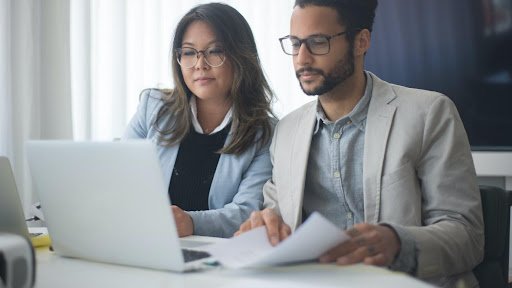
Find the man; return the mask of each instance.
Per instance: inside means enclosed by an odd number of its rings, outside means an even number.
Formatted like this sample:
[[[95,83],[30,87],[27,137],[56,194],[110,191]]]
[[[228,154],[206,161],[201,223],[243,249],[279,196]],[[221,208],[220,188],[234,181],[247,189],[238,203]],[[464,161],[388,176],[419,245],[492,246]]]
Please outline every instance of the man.
[[[479,286],[471,271],[483,258],[483,224],[480,198],[467,136],[453,102],[442,94],[398,86],[384,82],[372,73],[364,71],[364,57],[370,46],[371,35],[377,0],[296,0],[291,20],[291,34],[280,39],[284,53],[293,55],[293,62],[302,90],[308,95],[318,95],[318,99],[305,105],[283,118],[276,128],[271,148],[273,175],[264,188],[265,210],[256,212],[239,228],[238,234],[265,224],[271,242],[275,244],[285,238],[313,212],[318,211],[350,234],[352,239],[332,249],[320,258],[321,262],[335,262],[341,265],[363,262],[406,272],[441,286],[450,287],[463,280],[467,287]]]

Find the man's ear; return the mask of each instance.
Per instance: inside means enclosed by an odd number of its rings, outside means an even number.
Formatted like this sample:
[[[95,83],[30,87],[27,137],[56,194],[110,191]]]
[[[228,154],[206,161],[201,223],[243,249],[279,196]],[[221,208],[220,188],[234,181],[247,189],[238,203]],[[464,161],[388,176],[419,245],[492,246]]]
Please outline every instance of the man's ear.
[[[355,56],[360,56],[366,54],[366,53],[370,47],[371,41],[371,32],[367,29],[363,29],[357,33],[355,38],[354,41],[354,50]]]

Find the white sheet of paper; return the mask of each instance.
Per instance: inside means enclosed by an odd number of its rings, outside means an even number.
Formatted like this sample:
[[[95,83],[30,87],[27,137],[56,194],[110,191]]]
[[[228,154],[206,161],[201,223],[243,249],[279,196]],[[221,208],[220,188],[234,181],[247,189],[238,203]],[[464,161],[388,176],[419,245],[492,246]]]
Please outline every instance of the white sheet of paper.
[[[292,234],[278,245],[274,247],[269,242],[265,227],[261,227],[225,241],[205,247],[208,252],[223,265],[230,268],[239,268],[274,265],[312,260],[316,259],[325,252],[337,245],[349,239],[348,235],[326,219],[320,214],[315,212]]]

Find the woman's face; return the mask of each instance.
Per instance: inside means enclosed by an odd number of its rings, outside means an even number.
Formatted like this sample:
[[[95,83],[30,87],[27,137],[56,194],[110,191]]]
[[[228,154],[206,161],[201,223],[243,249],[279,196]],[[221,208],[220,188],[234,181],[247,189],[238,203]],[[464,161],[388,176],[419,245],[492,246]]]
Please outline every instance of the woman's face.
[[[181,69],[185,83],[192,93],[198,97],[198,100],[213,101],[225,100],[231,88],[234,74],[231,62],[227,57],[221,65],[217,67],[211,67],[207,62],[203,53],[199,53],[199,58],[194,66],[187,68],[182,65]],[[219,57],[223,57],[229,51],[225,51],[221,43],[217,41],[216,36],[210,25],[203,21],[195,21],[189,25],[184,34],[182,44],[182,55],[181,62],[185,61],[186,56],[190,62],[193,55],[193,50],[186,48],[192,48],[209,54],[208,58],[213,66],[218,65],[218,61]]]

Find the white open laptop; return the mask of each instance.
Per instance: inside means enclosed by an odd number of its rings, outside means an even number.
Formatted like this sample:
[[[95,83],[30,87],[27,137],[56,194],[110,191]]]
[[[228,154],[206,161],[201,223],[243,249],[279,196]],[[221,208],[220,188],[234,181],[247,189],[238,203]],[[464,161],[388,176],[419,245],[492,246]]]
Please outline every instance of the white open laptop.
[[[103,262],[175,271],[183,271],[202,268],[212,259],[204,258],[198,261],[192,258],[207,256],[205,252],[199,252],[201,244],[209,244],[208,241],[200,242],[187,241],[190,249],[182,250],[183,239],[180,243],[171,210],[167,191],[154,144],[144,141],[117,142],[28,141],[26,149],[35,190],[39,197],[54,249],[59,255]]]
[[[17,188],[11,166],[8,158],[0,155],[0,232],[7,232],[17,234],[29,238],[29,233],[26,225],[25,218]]]

